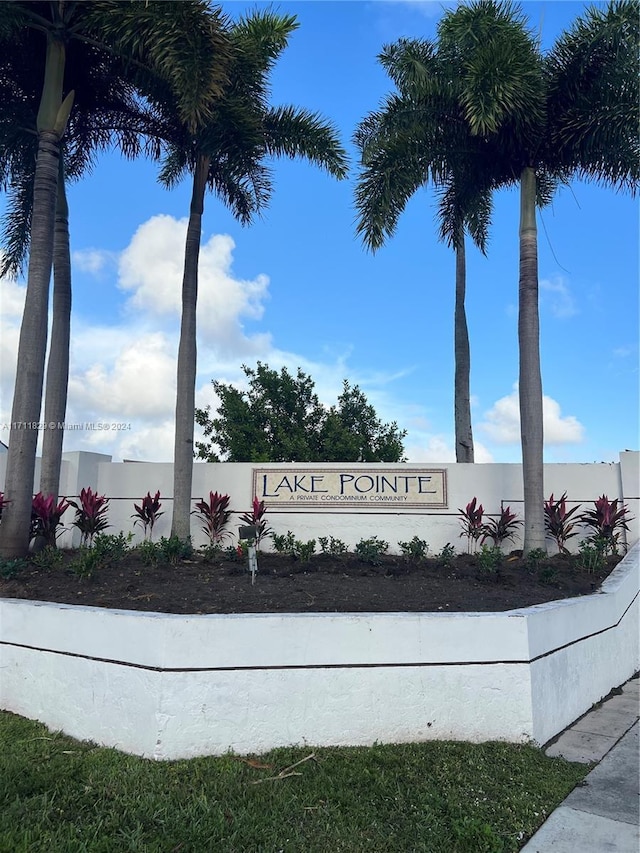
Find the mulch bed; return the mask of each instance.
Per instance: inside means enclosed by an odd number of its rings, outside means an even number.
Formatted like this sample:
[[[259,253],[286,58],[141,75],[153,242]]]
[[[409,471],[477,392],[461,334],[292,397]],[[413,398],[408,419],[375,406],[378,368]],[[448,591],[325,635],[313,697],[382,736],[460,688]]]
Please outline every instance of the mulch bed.
[[[557,555],[532,563],[523,559],[517,551],[506,557],[493,572],[481,567],[477,556],[457,555],[447,566],[435,559],[413,560],[385,555],[378,566],[364,563],[352,554],[337,556],[317,554],[308,563],[275,553],[259,553],[256,581],[252,587],[246,562],[229,559],[226,555],[206,558],[198,554],[174,564],[146,565],[134,549],[118,561],[98,567],[90,577],[82,578],[69,569],[75,553],[65,551],[61,567],[40,570],[29,563],[10,578],[0,579],[0,597],[46,601],[131,610],[187,614],[295,612],[443,612],[502,611],[595,592],[621,557],[610,557],[601,571],[591,573],[579,567],[577,558]]]

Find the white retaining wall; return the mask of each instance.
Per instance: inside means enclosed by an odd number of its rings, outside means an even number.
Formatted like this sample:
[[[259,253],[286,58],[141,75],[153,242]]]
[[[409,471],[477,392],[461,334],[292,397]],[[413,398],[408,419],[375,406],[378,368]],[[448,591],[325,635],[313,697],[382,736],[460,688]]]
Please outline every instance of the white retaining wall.
[[[251,753],[289,744],[347,745],[439,739],[528,741],[546,742],[640,668],[639,596],[640,582],[640,544],[626,556],[597,594],[503,613],[264,614],[189,616],[132,612],[0,598],[0,708],[46,723],[50,728],[128,752],[158,759],[174,759],[227,752]]]
[[[450,463],[422,466],[414,464],[378,465],[350,463],[347,467],[368,472],[392,470],[404,474],[424,467],[445,469],[447,482],[447,505],[445,509],[405,508],[394,505],[334,508],[330,509],[297,505],[294,512],[272,507],[267,514],[268,522],[276,533],[283,534],[290,530],[302,541],[329,535],[339,538],[352,547],[361,539],[376,535],[389,542],[391,552],[398,551],[397,543],[418,536],[428,542],[432,553],[439,550],[448,542],[461,551],[466,543],[461,539],[457,508],[464,507],[475,495],[489,514],[496,514],[507,504],[522,518],[523,494],[521,466],[517,464],[491,463],[470,465]],[[72,451],[64,454],[60,495],[76,496],[81,488],[90,486],[110,498],[110,532],[134,531],[138,541],[143,537],[140,527],[133,527],[133,505],[147,493],[160,490],[164,513],[157,523],[153,538],[170,535],[173,480],[172,463],[113,463],[108,455]],[[634,517],[625,544],[633,545],[640,538],[640,452],[621,452],[619,463],[551,463],[545,465],[544,497],[553,493],[557,498],[566,490],[571,504],[580,503],[585,508],[603,493],[626,503]],[[293,475],[310,467],[296,464],[194,463],[193,501],[208,497],[210,490],[230,494],[234,516],[230,527],[235,537],[239,523],[238,515],[248,510],[253,496],[253,471],[256,466],[262,469],[287,469]],[[79,534],[69,529],[58,540],[62,546],[79,545]],[[191,521],[194,545],[206,544],[195,515]],[[343,465],[325,463],[312,466],[315,471],[345,470]],[[4,482],[5,454],[0,457],[0,483]],[[582,537],[577,535],[567,543],[575,550]],[[64,518],[68,529],[74,513],[69,508]],[[511,547],[522,547],[517,539]],[[38,473],[33,488],[38,488]]]

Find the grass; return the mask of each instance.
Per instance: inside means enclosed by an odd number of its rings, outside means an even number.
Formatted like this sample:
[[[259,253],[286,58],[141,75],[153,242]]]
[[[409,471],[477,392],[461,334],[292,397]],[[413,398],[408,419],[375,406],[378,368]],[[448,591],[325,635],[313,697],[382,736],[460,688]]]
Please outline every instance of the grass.
[[[418,853],[504,853],[517,850],[591,767],[548,758],[534,746],[491,743],[477,745],[447,742],[349,748],[282,748],[256,758],[229,756],[160,763],[126,755],[51,732],[43,725],[0,711],[0,852],[5,853],[57,853],[145,851],[151,853],[279,853],[326,853],[330,851]]]

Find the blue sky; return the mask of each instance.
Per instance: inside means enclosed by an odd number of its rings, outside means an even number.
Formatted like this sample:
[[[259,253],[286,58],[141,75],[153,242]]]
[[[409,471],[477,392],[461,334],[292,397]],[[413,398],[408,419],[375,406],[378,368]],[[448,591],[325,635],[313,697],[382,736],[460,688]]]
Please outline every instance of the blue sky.
[[[355,236],[353,191],[358,166],[351,138],[357,124],[393,87],[375,58],[383,46],[402,36],[432,37],[444,4],[427,2],[289,2],[282,0],[276,9],[296,14],[300,24],[273,75],[272,102],[316,109],[335,124],[351,156],[351,178],[340,183],[303,162],[280,161],[274,165],[275,190],[269,210],[251,228],[241,227],[214,197],[206,198],[200,274],[198,405],[215,404],[210,379],[242,383],[241,364],[300,367],[313,377],[322,401],[334,403],[344,378],[360,385],[385,421],[394,420],[409,432],[405,443],[410,462],[453,462],[453,252],[437,242],[433,194],[425,189],[415,195],[401,218],[396,236],[372,256]],[[158,186],[154,165],[140,160],[130,164],[113,155],[102,157],[92,175],[69,189],[74,291],[72,365],[67,423],[125,424],[125,430],[74,430],[65,437],[65,449],[112,453],[113,457],[171,461],[181,272],[190,187],[186,182],[170,192]],[[620,450],[638,448],[638,201],[606,189],[577,182],[561,190],[538,218],[542,365],[545,400],[546,461],[615,461]],[[477,461],[520,461],[517,391],[518,198],[516,192],[502,192],[496,198],[487,258],[469,247],[467,311],[471,346],[474,433]],[[0,423],[9,422],[23,283],[3,281]],[[588,4],[569,2],[526,2],[522,7],[546,47]],[[223,6],[233,17],[262,4],[235,2]]]

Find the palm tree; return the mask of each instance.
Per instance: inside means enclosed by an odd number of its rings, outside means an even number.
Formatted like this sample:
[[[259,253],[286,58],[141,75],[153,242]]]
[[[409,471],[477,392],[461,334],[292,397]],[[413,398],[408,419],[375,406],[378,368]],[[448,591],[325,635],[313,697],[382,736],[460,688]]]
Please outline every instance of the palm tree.
[[[94,46],[79,42],[67,58],[65,73],[75,84],[74,106],[59,160],[55,218],[53,265],[54,276],[51,338],[47,363],[44,423],[40,491],[58,497],[68,381],[71,307],[71,272],[68,210],[65,170],[74,181],[90,169],[97,153],[115,143],[126,157],[136,156],[142,151],[141,134],[150,132],[150,121],[137,101],[132,83],[123,77],[117,59],[107,53],[99,53]],[[33,197],[33,166],[37,152],[36,112],[38,94],[44,70],[43,57],[38,53],[39,33],[26,28],[5,50],[0,61],[0,97],[3,107],[0,129],[0,164],[3,168],[9,196],[9,211],[4,220],[3,253],[0,274],[14,276],[22,271],[28,251]],[[83,72],[91,68],[90,77]]]
[[[320,117],[305,110],[289,107],[272,108],[268,103],[269,73],[287,44],[289,36],[297,26],[295,18],[266,11],[253,14],[234,23],[230,36],[236,52],[229,74],[230,84],[208,118],[193,129],[175,121],[172,101],[156,90],[146,95],[167,122],[166,136],[168,148],[160,178],[168,186],[172,186],[186,174],[192,177],[192,193],[186,241],[182,294],[182,308],[177,377],[172,534],[184,540],[189,537],[194,444],[196,366],[196,317],[199,251],[206,189],[214,192],[245,225],[268,202],[272,189],[270,171],[264,160],[273,156],[302,156],[319,165],[339,179],[346,175],[346,156],[332,127]]]
[[[359,215],[357,230],[371,250],[376,251],[393,232],[409,198],[422,186],[431,182],[439,193],[439,237],[455,250],[454,353],[455,357],[454,410],[456,456],[457,462],[474,462],[474,452],[470,405],[470,351],[465,306],[466,274],[465,231],[484,254],[491,211],[491,193],[493,178],[482,149],[463,123],[454,119],[456,108],[451,89],[452,70],[438,53],[436,45],[427,41],[401,39],[393,45],[385,47],[379,59],[399,91],[387,98],[383,109],[367,116],[357,129],[355,138],[361,152],[363,168],[356,192],[356,205]]]
[[[45,49],[44,80],[41,87],[36,126],[38,143],[33,183],[33,199],[29,238],[30,248],[25,306],[20,336],[5,486],[9,501],[0,530],[0,551],[7,557],[23,555],[27,552],[38,423],[40,415],[47,333],[49,282],[53,257],[54,228],[60,146],[73,104],[73,89],[64,96],[67,54],[78,41],[120,56],[131,75],[152,71],[162,76],[175,94],[180,115],[189,121],[206,115],[221,86],[228,43],[221,27],[221,15],[202,0],[158,4],[120,3],[109,0],[84,4],[62,1],[57,3],[37,2],[16,2],[0,6],[0,42],[5,48],[28,27],[44,35],[40,51]],[[196,48],[205,40],[210,48],[206,61],[195,67]],[[90,66],[83,73],[90,75]]]
[[[519,8],[508,2],[478,1],[445,14],[438,28],[440,47],[456,69],[457,100],[471,134],[486,142],[486,150],[502,172],[504,185],[516,184],[520,187],[519,386],[525,521],[524,550],[544,549],[543,419],[539,340],[536,196],[550,194],[557,180],[566,181],[575,176],[635,191],[640,177],[640,147],[637,133],[639,114],[637,94],[639,27],[636,3],[625,0],[589,10],[558,40],[547,57],[542,54],[534,37],[528,32]]]

